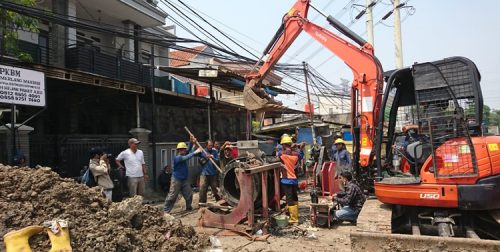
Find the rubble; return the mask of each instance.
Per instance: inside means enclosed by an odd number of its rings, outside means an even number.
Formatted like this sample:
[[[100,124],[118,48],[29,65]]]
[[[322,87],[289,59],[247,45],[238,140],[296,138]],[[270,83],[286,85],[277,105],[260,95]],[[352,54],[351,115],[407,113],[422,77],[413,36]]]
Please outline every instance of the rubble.
[[[195,251],[211,245],[208,237],[196,233],[193,227],[185,226],[178,222],[170,222],[165,219],[161,210],[152,206],[142,204],[142,197],[138,196],[126,200],[120,203],[111,203],[104,198],[98,188],[89,188],[70,179],[60,177],[49,168],[16,168],[0,165],[0,248],[4,248],[3,236],[8,232],[32,225],[39,225],[46,221],[54,219],[63,219],[69,221],[71,242],[74,251]],[[33,251],[48,251],[50,244],[47,234],[37,234],[30,241]]]

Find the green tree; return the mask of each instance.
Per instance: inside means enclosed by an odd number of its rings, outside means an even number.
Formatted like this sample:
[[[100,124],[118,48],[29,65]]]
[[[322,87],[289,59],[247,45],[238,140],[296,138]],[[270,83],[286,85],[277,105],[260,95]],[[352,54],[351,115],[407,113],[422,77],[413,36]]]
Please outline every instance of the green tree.
[[[483,107],[483,121],[485,125],[490,125],[491,108],[489,106],[485,105]]]
[[[489,125],[492,126],[500,126],[500,110],[491,110],[489,116]]]
[[[22,61],[32,62],[32,57],[30,54],[20,51],[18,47],[18,31],[23,30],[36,33],[39,31],[38,26],[38,20],[24,15],[19,14],[15,12],[2,9],[0,12],[0,18],[1,22],[0,26],[2,38],[1,54],[5,55],[6,52],[11,54],[17,57]],[[11,0],[10,2],[31,7],[35,7],[37,0]]]

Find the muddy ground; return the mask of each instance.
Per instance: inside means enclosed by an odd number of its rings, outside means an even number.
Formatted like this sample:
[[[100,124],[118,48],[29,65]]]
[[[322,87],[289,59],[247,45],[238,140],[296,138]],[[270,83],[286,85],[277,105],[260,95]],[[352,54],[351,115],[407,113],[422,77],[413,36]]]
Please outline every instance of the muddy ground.
[[[351,246],[349,236],[350,231],[355,229],[355,226],[348,224],[335,225],[329,229],[323,229],[321,228],[316,231],[306,231],[310,225],[309,216],[309,204],[310,200],[309,191],[299,193],[299,200],[300,222],[299,229],[304,231],[305,235],[298,235],[302,232],[294,232],[289,229],[283,231],[290,234],[282,236],[270,236],[266,242],[260,241],[250,241],[246,238],[241,236],[216,236],[221,241],[222,247],[220,247],[224,252],[229,251],[327,251],[337,251],[344,252],[351,251]],[[199,216],[197,204],[198,202],[198,193],[194,193],[193,204],[194,210],[189,212],[185,212],[185,204],[183,199],[178,200],[171,214],[181,220],[183,224],[193,226],[200,233],[204,233],[208,235],[216,234],[220,229],[198,227],[197,223]],[[311,240],[306,237],[312,232],[318,239]],[[158,203],[156,207],[162,207],[162,203]]]
[[[70,179],[61,178],[49,168],[16,168],[0,165],[0,251],[4,250],[3,236],[10,231],[17,230],[32,225],[40,225],[46,221],[61,219],[69,221],[69,229],[73,251],[192,251],[203,250],[209,243],[208,237],[197,233],[192,226],[186,226],[176,222],[171,222],[165,219],[162,210],[150,205],[143,205],[143,199],[139,195],[119,203],[112,203],[106,200],[97,188],[89,188]],[[48,251],[50,247],[50,242],[45,231],[32,237],[30,244],[34,251]]]

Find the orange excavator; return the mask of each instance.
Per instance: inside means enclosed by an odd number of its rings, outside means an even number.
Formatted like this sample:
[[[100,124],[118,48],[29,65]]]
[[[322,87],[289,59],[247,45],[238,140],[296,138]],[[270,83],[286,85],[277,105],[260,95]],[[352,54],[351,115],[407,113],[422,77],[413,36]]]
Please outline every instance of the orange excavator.
[[[261,82],[291,45],[302,31],[306,32],[346,63],[352,71],[353,75],[351,102],[352,126],[355,132],[360,145],[355,147],[354,159],[360,161],[355,164],[358,173],[370,170],[362,168],[368,168],[373,155],[373,151],[375,131],[374,125],[377,125],[383,91],[383,72],[381,64],[374,55],[373,47],[362,38],[350,30],[340,22],[331,16],[323,14],[306,0],[298,0],[290,10],[282,19],[282,23],[276,34],[264,51],[263,62],[258,71],[249,73],[246,77],[246,85],[244,89],[244,101],[246,109],[260,113],[274,108],[275,103],[269,99],[262,90]],[[309,21],[307,17],[310,7],[321,13],[334,28],[358,45],[355,45],[334,33]],[[369,177],[367,173],[363,177]],[[258,65],[263,61],[259,60]]]
[[[248,74],[244,94],[245,107],[259,114],[279,106],[262,91],[262,81],[303,30],[341,59],[352,70],[353,76],[351,99],[351,111],[353,140],[353,169],[357,180],[365,189],[373,191],[380,202],[391,205],[392,210],[391,225],[392,232],[493,239],[500,240],[499,218],[500,200],[500,136],[483,136],[482,112],[483,102],[479,83],[480,75],[474,63],[464,57],[454,57],[432,62],[416,63],[410,67],[384,73],[372,46],[333,17],[323,13],[312,5],[310,0],[298,0],[284,16],[280,28],[265,50],[264,55],[256,65],[259,69]],[[307,20],[310,7],[320,13],[341,35],[336,34]]]

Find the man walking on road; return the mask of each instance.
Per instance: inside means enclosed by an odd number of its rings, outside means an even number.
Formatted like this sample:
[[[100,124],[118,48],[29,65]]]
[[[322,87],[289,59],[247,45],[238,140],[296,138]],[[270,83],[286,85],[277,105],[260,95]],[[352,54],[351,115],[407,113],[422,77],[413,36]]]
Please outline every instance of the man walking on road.
[[[179,193],[181,193],[186,202],[186,211],[192,210],[192,192],[190,182],[188,179],[189,178],[188,169],[188,165],[187,161],[197,154],[201,152],[200,148],[193,152],[191,152],[192,147],[194,142],[196,142],[196,138],[191,137],[191,141],[187,147],[185,142],[179,142],[177,145],[177,155],[174,159],[171,186],[169,193],[166,198],[164,208],[164,213],[170,213],[178,197]]]
[[[136,195],[144,196],[145,186],[145,180],[148,180],[148,175],[147,168],[145,164],[143,152],[137,148],[140,143],[136,138],[132,138],[128,140],[128,144],[129,148],[121,152],[116,158],[116,163],[119,168],[123,168],[122,160],[125,166],[126,175],[128,180],[129,195],[132,197]]]

